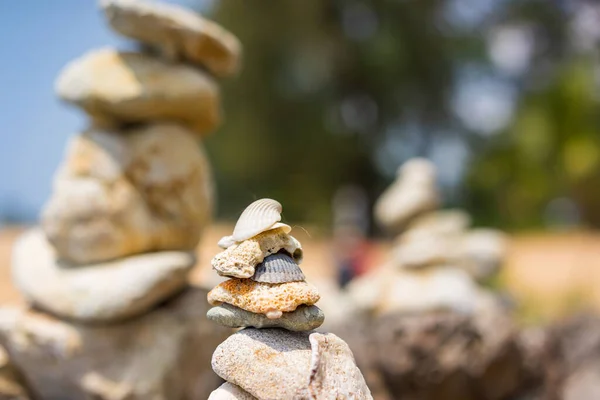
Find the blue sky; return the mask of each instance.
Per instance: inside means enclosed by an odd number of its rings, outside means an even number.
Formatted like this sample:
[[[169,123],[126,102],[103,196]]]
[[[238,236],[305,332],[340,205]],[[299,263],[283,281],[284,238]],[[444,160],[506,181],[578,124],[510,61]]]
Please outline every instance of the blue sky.
[[[0,1],[0,14],[2,21],[0,27],[0,222],[8,218],[33,222],[50,194],[52,177],[63,155],[68,138],[86,127],[86,119],[82,112],[60,102],[53,92],[54,82],[61,69],[65,64],[92,49],[109,45],[127,48],[128,41],[120,38],[110,31],[94,0],[27,0],[11,1]]]
[[[96,47],[125,43],[108,30],[94,1],[70,0],[45,1],[23,0],[17,2],[0,1],[0,13],[2,20],[0,27],[0,105],[2,109],[0,113],[0,220],[8,217],[31,221],[36,219],[40,209],[50,193],[52,177],[59,163],[69,137],[85,127],[85,118],[83,113],[60,102],[54,94],[54,81],[62,67],[69,61]]]

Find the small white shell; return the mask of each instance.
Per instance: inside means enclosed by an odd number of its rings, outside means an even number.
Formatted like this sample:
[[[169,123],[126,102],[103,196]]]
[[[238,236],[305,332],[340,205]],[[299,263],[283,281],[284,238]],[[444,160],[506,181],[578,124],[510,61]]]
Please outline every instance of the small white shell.
[[[218,243],[218,246],[224,249],[226,249],[228,248],[236,243],[235,239],[233,239],[233,236],[225,236],[221,238]]]
[[[282,248],[287,251],[292,257],[297,264],[301,264],[303,260],[303,250],[300,242],[294,237],[290,235],[289,236],[289,241],[291,242]]]
[[[291,232],[291,227],[285,224],[279,222],[281,218],[282,207],[280,203],[275,200],[264,198],[256,201],[249,205],[241,214],[237,222],[232,236],[235,242],[240,242],[250,238],[262,232],[272,229],[279,228],[283,228],[286,233]]]

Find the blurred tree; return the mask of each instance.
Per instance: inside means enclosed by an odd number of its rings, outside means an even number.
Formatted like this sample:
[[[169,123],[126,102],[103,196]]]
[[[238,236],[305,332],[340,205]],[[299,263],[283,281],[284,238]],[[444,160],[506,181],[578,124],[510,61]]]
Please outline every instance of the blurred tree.
[[[600,122],[597,110],[599,106],[594,87],[591,83],[592,65],[588,59],[571,60],[559,70],[548,86],[524,94],[516,118],[507,131],[494,141],[487,144],[488,149],[477,158],[469,178],[475,204],[486,205],[478,208],[479,217],[499,225],[517,227],[528,227],[543,224],[544,210],[552,199],[563,196],[572,199],[578,207],[583,221],[594,227],[600,227]]]
[[[546,2],[538,0],[412,0],[254,1],[222,0],[214,3],[213,17],[241,38],[244,48],[244,67],[239,78],[224,82],[224,108],[227,120],[220,132],[207,140],[218,184],[220,216],[234,217],[248,201],[268,195],[284,202],[286,219],[324,223],[329,222],[331,198],[338,187],[351,183],[365,187],[372,203],[392,178],[397,166],[411,156],[429,156],[440,166],[443,184],[455,187],[465,167],[470,166],[467,181],[450,201],[467,205],[476,213],[477,221],[519,227],[542,223],[543,209],[552,198],[569,196],[580,206],[584,220],[597,224],[593,205],[600,196],[592,186],[599,188],[597,128],[593,79],[599,60],[582,57],[594,47],[579,48],[578,37],[590,38],[590,32],[573,36],[573,28],[591,3],[581,0]]]

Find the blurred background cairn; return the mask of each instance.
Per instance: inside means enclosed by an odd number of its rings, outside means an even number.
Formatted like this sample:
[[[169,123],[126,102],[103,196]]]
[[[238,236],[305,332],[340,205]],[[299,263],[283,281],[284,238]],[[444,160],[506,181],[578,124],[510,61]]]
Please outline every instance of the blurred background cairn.
[[[129,0],[102,0],[99,5],[114,31],[142,42],[144,51],[122,51],[111,48],[93,50],[66,66],[57,79],[56,90],[62,99],[83,109],[90,118],[90,127],[70,140],[64,160],[55,177],[53,193],[43,212],[41,226],[22,235],[15,245],[12,263],[13,280],[25,298],[37,310],[4,307],[1,311],[0,338],[34,397],[42,399],[93,398],[111,399],[206,398],[219,381],[209,368],[213,348],[227,336],[229,330],[205,324],[205,289],[188,286],[188,274],[197,261],[194,251],[212,212],[213,192],[211,170],[199,140],[218,126],[222,118],[219,90],[215,77],[231,76],[239,69],[241,47],[237,39],[223,28],[179,6]],[[185,293],[161,307],[164,302],[186,289]]]

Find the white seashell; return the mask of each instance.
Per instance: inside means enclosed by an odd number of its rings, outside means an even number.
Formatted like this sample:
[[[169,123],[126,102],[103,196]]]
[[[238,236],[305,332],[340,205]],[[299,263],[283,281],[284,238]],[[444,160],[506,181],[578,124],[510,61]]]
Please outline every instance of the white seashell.
[[[291,244],[285,249],[295,256],[294,257],[299,264],[303,258],[302,249],[300,243],[295,238],[289,237],[292,238]],[[231,236],[224,236],[218,241],[218,246],[224,249],[226,249],[236,244],[242,243],[237,241]],[[265,231],[281,228],[286,234],[290,232],[292,228],[288,225],[283,223],[276,223],[270,228]]]
[[[297,264],[301,264],[303,260],[303,250],[300,242],[293,236],[289,235],[289,243],[282,248],[290,254]]]
[[[224,249],[226,249],[235,244],[236,244],[236,242],[234,238],[233,240],[233,236],[225,236],[221,238],[218,243],[218,246]]]
[[[277,228],[282,228],[288,234],[291,230],[290,226],[279,222],[281,218],[282,207],[280,203],[275,200],[264,198],[256,201],[249,205],[241,214],[236,224],[232,237],[237,242],[243,241],[265,231]]]

